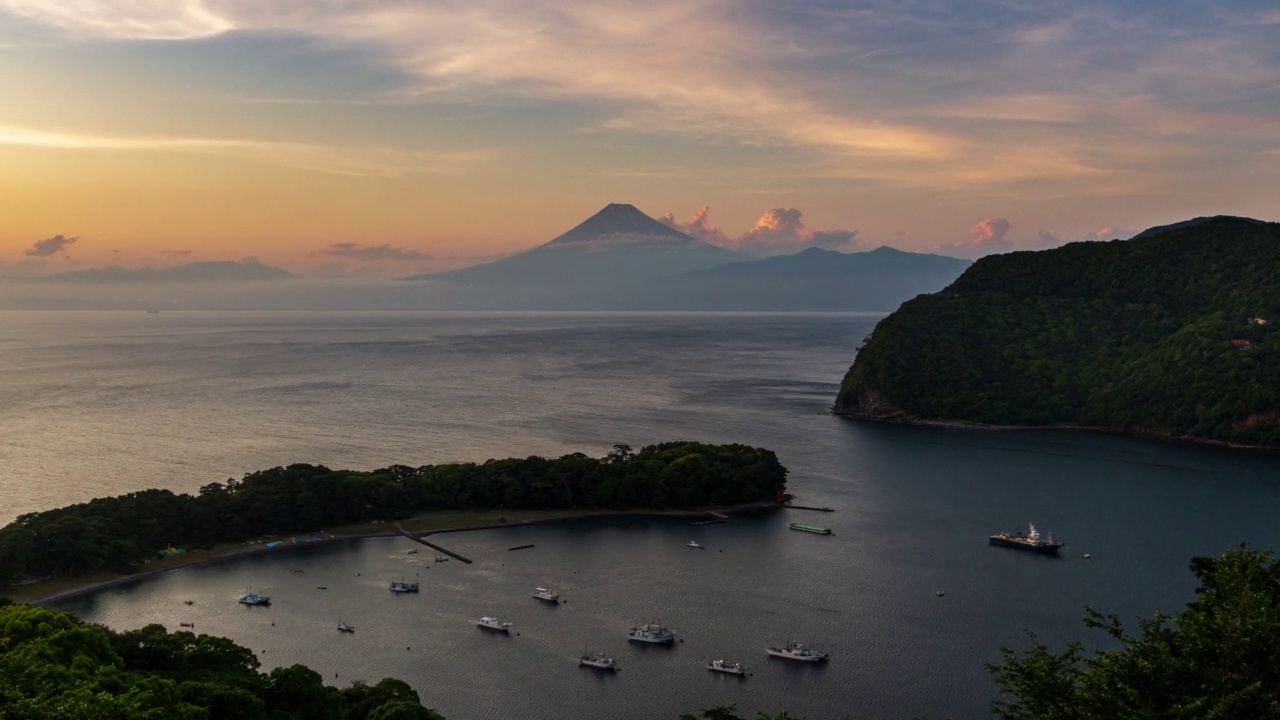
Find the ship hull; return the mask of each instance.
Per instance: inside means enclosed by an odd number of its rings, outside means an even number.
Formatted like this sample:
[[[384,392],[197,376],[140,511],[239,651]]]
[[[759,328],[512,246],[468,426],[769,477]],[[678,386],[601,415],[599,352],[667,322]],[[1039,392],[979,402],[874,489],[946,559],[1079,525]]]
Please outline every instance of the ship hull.
[[[776,650],[768,649],[768,654],[773,657],[800,662],[815,663],[828,662],[828,657],[823,655],[813,656],[800,656]]]
[[[831,529],[812,526],[808,526],[800,524],[789,525],[789,529],[795,531],[823,535],[831,535],[832,533]]]
[[[989,538],[989,544],[997,546],[1010,548],[1043,554],[1057,555],[1063,546],[1063,543],[1043,544],[1035,545],[1013,541],[993,536]]]
[[[629,636],[629,641],[653,644],[669,645],[674,642],[674,637],[658,638],[649,638],[634,636]]]

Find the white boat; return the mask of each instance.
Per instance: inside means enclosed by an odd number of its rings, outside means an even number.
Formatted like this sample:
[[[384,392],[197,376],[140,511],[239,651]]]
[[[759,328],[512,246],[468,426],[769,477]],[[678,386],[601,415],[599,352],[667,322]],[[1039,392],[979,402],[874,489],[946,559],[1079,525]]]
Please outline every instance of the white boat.
[[[658,624],[651,623],[631,628],[628,635],[628,639],[632,641],[659,644],[673,644],[676,635],[670,629]]]
[[[743,676],[747,675],[746,669],[742,666],[740,662],[730,662],[723,660],[717,659],[709,662],[707,666],[708,670],[732,675]]]
[[[559,603],[560,599],[558,592],[548,588],[538,587],[533,595],[534,598],[553,603]]]
[[[343,622],[339,622],[337,626],[337,630],[341,632],[348,633],[355,633],[355,628]]]
[[[694,540],[691,540],[686,543],[687,547],[702,549],[703,547],[701,544]]]
[[[501,622],[498,618],[485,616],[476,622],[478,627],[503,633],[509,633],[509,629],[512,623],[508,622]]]
[[[392,581],[390,584],[390,590],[395,593],[419,593],[419,582]]]
[[[249,591],[237,601],[238,603],[253,606],[269,606],[271,602],[271,598],[252,591]]]
[[[584,666],[609,671],[619,671],[620,668],[615,660],[606,656],[603,652],[598,652],[593,654],[581,656],[579,662],[580,667]]]
[[[772,646],[767,649],[768,654],[773,657],[778,657],[791,660],[814,663],[825,662],[829,660],[829,654],[822,652],[816,651],[806,647],[795,641],[789,641],[785,647],[781,648]]]

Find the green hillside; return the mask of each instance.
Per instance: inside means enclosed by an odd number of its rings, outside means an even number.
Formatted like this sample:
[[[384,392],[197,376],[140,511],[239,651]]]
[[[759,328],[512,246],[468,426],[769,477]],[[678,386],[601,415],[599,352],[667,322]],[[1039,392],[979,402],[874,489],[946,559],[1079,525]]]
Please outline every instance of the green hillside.
[[[911,421],[955,421],[1010,425],[1077,425],[1131,433],[1280,447],[1280,268],[1280,224],[1216,216],[1153,229],[1127,241],[1076,243],[1048,251],[1013,253],[982,258],[944,291],[911,299],[878,324],[843,381],[834,410],[838,414],[873,419]]]

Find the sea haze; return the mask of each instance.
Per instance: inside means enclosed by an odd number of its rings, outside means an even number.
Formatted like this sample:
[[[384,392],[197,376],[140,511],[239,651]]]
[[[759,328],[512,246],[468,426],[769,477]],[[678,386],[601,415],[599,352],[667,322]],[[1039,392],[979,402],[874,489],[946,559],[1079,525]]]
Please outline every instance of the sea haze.
[[[572,452],[601,453],[617,442],[639,445],[673,439],[750,443],[774,449],[792,472],[789,485],[808,504],[835,507],[835,513],[784,512],[696,528],[680,522],[581,523],[446,535],[438,539],[477,562],[432,563],[433,552],[398,539],[296,550],[174,573],[65,603],[59,607],[123,630],[156,622],[229,636],[257,651],[265,666],[307,662],[334,684],[401,676],[450,719],[567,717],[668,718],[713,704],[826,718],[982,717],[995,690],[981,665],[997,658],[1000,644],[1025,646],[1024,628],[1055,644],[1087,634],[1078,621],[1084,604],[1133,616],[1182,606],[1196,585],[1185,569],[1191,555],[1218,553],[1238,543],[1277,545],[1275,456],[1068,433],[965,431],[860,424],[827,414],[840,378],[877,316],[827,315],[163,313],[0,313],[5,379],[0,421],[4,520],[38,509],[152,486],[186,490],[262,468],[300,461],[355,468]],[[1033,522],[1068,543],[1063,559],[1046,558],[987,546],[984,536]],[[830,666],[806,667],[765,660],[764,647],[792,637],[833,653]],[[625,629],[646,620],[665,622],[685,639],[672,649],[628,647]],[[576,656],[595,649],[615,655],[625,670],[615,678],[576,668]],[[755,675],[744,680],[713,676],[702,668],[711,656],[744,661]],[[493,637],[473,627],[481,614],[513,621],[518,637]],[[569,604],[550,609],[529,597],[539,584],[560,588]],[[234,601],[249,586],[274,597],[271,609],[243,608]],[[401,576],[422,581],[419,596],[392,597],[386,583]],[[830,538],[787,531],[794,520],[831,526]],[[358,627],[353,637],[335,632],[340,619]]]

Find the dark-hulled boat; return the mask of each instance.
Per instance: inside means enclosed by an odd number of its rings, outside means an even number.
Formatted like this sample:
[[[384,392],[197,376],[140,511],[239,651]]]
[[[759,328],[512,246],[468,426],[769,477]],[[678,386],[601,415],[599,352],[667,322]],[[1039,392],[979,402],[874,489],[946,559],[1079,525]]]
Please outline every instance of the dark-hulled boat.
[[[1013,533],[999,533],[995,535],[989,536],[989,544],[1031,551],[1046,554],[1058,554],[1064,544],[1054,541],[1051,533],[1046,537],[1042,537],[1033,524],[1029,523],[1029,531],[1024,535],[1020,530]]]

